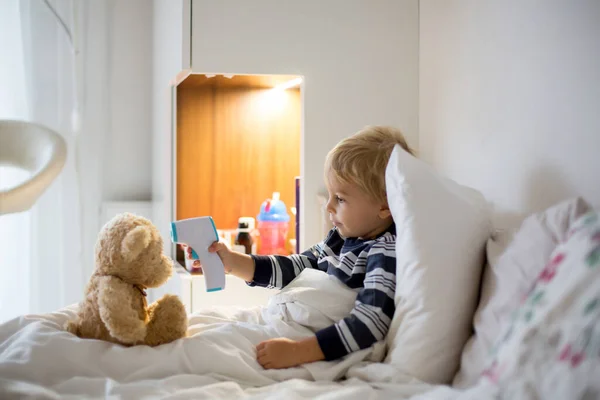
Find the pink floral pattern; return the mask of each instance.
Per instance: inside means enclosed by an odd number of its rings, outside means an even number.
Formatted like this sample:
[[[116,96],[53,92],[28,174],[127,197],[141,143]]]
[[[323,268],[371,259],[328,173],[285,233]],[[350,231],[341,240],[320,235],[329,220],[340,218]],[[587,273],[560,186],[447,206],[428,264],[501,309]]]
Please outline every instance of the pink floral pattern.
[[[565,253],[559,253],[553,257],[544,270],[540,274],[539,280],[545,283],[549,282],[555,277],[558,267],[565,258]]]
[[[559,357],[559,361],[571,363],[571,367],[576,368],[583,361],[585,357],[585,353],[582,351],[577,352],[573,352],[571,344],[566,344],[562,351],[560,353]]]
[[[487,378],[494,383],[498,383],[498,380],[500,376],[500,369],[497,360],[493,360],[495,361],[487,368],[482,372],[482,376],[483,376]]]

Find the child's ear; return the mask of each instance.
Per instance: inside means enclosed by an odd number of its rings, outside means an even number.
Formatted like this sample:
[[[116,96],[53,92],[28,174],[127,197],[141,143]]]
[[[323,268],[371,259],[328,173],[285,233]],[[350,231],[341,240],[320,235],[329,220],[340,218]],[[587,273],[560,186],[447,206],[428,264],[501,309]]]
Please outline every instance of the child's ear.
[[[381,208],[378,215],[379,215],[380,219],[385,219],[391,217],[391,212],[388,205],[386,204],[381,207]]]

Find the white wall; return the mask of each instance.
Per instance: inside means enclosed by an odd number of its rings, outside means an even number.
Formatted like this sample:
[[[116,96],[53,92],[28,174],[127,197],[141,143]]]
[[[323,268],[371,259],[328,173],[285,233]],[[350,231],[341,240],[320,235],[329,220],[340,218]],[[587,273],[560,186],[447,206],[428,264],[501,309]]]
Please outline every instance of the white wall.
[[[152,112],[152,79],[153,3],[146,0],[111,0],[107,3],[109,7],[108,33],[109,37],[109,74],[110,118],[105,151],[103,200],[150,200],[152,189],[152,141],[151,136]]]
[[[109,63],[111,48],[107,35],[107,28],[110,24],[110,9],[107,3],[92,1],[87,1],[87,11],[86,47],[85,69],[85,75],[83,113],[84,117],[80,142],[80,159],[81,167],[80,178],[82,201],[83,206],[82,225],[83,279],[82,286],[77,289],[79,298],[86,284],[94,269],[94,249],[101,223],[100,218],[100,212],[102,200],[105,196],[104,176],[107,164],[111,162],[107,154],[107,143],[110,139],[111,92],[107,84],[109,80]]]
[[[323,186],[322,169],[326,152],[341,139],[350,135],[368,124],[390,124],[403,129],[411,145],[417,148],[418,44],[418,0],[389,0],[385,1],[341,0],[290,2],[271,0],[236,1],[232,0],[193,0],[192,18],[193,32],[191,65],[194,72],[219,72],[261,74],[296,74],[305,76],[304,105],[304,140],[302,144],[301,169],[304,201],[301,205],[301,247],[309,246],[321,240],[317,194]]]
[[[600,2],[593,0],[502,1],[478,0],[444,1],[420,0],[420,44],[419,115],[421,155],[442,171],[460,182],[480,189],[502,213],[521,214],[541,209],[569,196],[582,195],[596,206],[600,206]],[[503,224],[511,225],[512,219],[503,219]]]
[[[184,12],[185,0],[153,0],[153,29],[152,38],[153,48],[152,63],[153,67],[152,74],[152,185],[153,223],[160,229],[166,249],[170,246],[170,230],[172,200],[171,187],[172,159],[171,110],[171,85],[177,75],[187,66],[183,64],[184,55],[182,51],[183,46]],[[171,281],[154,294],[155,297],[164,292],[179,293],[179,288]]]

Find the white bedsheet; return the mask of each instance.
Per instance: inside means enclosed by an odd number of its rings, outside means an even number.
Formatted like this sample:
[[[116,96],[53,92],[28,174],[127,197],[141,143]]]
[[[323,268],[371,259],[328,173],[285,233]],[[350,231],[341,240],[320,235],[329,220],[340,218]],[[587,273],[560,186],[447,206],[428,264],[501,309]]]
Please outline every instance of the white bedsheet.
[[[340,382],[340,378],[345,377],[351,367],[364,368],[377,361],[383,358],[383,343],[353,354],[339,361],[310,363],[301,367],[278,370],[264,370],[256,361],[255,346],[261,341],[275,337],[299,338],[308,336],[348,314],[355,301],[356,293],[326,274],[315,270],[305,270],[297,279],[272,298],[267,307],[250,309],[214,308],[190,316],[189,337],[154,348],[139,346],[129,348],[100,341],[79,338],[66,332],[61,328],[67,320],[75,315],[76,305],[50,314],[24,316],[0,325],[0,398],[19,397],[19,393],[36,393],[35,398],[64,398],[68,396],[104,397],[115,395],[127,398],[287,398],[332,398],[349,399],[380,394],[384,399],[393,392],[396,399],[423,392],[430,386],[417,383],[404,386],[368,383],[356,377]]]

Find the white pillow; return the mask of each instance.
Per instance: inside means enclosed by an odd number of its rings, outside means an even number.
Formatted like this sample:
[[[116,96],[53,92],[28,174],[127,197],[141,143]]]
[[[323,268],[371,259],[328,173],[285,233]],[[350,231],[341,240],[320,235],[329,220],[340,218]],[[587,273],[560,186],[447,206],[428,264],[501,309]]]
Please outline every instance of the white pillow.
[[[406,381],[415,378],[425,382],[442,384],[451,382],[459,366],[461,352],[472,331],[472,319],[477,303],[481,274],[484,262],[485,244],[492,232],[489,205],[478,191],[461,185],[440,175],[430,166],[406,152],[397,144],[392,154],[386,170],[386,185],[389,204],[397,229],[396,255],[397,259],[396,309],[387,338],[388,353],[385,361],[393,365],[398,372],[397,381]]]

